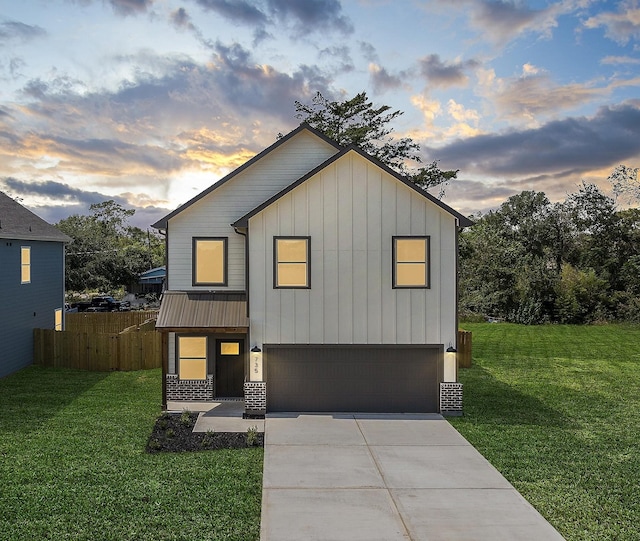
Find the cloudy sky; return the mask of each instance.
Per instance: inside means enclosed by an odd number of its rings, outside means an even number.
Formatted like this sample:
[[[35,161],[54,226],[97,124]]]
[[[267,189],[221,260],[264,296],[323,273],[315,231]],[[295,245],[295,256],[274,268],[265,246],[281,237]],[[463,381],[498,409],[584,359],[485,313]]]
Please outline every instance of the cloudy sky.
[[[388,105],[405,113],[394,125],[396,136],[409,136],[420,144],[423,161],[439,160],[443,169],[460,169],[459,178],[448,190],[444,201],[468,215],[496,207],[508,197],[525,189],[545,191],[552,200],[564,199],[583,178],[607,188],[606,177],[617,164],[640,166],[640,1],[558,0],[99,0],[0,0],[0,188],[52,223],[72,213],[87,214],[89,204],[112,198],[137,212],[133,224],[145,227],[193,196],[298,125],[294,101],[309,102],[317,91],[332,99],[345,99],[365,90],[376,105]]]

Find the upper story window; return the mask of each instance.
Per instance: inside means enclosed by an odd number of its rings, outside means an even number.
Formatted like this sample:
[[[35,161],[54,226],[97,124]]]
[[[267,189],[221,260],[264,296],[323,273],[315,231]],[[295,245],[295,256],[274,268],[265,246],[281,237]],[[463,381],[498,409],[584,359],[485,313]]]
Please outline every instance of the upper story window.
[[[192,281],[193,285],[227,286],[227,238],[194,238],[192,251],[193,259],[192,266],[193,272]]]
[[[310,288],[310,237],[274,237],[274,288]]]
[[[26,284],[31,282],[31,247],[27,247],[23,246],[21,249],[21,283]]]
[[[427,236],[405,236],[403,237],[393,237],[393,288],[430,288],[429,260],[429,244],[430,238]]]

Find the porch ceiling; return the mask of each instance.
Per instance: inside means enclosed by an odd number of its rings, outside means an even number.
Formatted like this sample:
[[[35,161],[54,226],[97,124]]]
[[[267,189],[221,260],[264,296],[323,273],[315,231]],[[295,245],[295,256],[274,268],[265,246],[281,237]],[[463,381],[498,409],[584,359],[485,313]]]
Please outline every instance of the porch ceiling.
[[[247,302],[246,293],[165,291],[162,296],[162,300],[155,328],[161,331],[186,331],[201,330],[221,332],[244,332],[249,326],[249,320],[247,316]]]

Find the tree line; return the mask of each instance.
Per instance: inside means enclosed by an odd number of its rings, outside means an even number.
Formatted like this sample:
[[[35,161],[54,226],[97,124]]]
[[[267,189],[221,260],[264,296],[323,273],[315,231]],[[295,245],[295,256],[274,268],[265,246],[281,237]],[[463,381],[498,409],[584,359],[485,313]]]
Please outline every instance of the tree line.
[[[65,270],[65,286],[67,291],[80,292],[90,290],[108,292],[127,287],[137,282],[142,272],[163,265],[165,248],[164,239],[154,232],[129,225],[128,220],[134,215],[135,209],[127,210],[113,200],[109,200],[101,203],[92,204],[89,209],[90,215],[73,215],[59,221],[56,225],[61,231],[73,238],[73,242],[68,245],[66,253]]]
[[[525,191],[508,199],[497,210],[475,217],[475,224],[460,234],[460,308],[463,314],[489,316],[519,323],[534,324],[551,322],[575,324],[617,320],[640,322],[640,208],[618,209],[615,200],[607,196],[595,185],[584,182],[562,202],[551,203],[543,192]]]
[[[465,315],[489,316],[519,323],[584,323],[613,320],[640,322],[640,208],[619,210],[614,199],[607,196],[595,185],[585,182],[562,202],[552,204],[543,192],[525,191],[508,199],[495,211],[472,217],[476,224],[460,233],[460,310]],[[156,233],[129,226],[127,221],[134,213],[111,200],[90,206],[90,216],[75,215],[58,222],[58,227],[75,240],[68,248],[66,263],[66,288],[71,291],[96,290],[108,291],[127,286],[138,279],[141,272],[164,264],[164,239]],[[423,166],[419,154],[420,146],[409,138],[396,138],[389,124],[403,113],[386,106],[376,107],[363,92],[343,101],[332,101],[317,93],[310,104],[295,102],[296,116],[343,145],[356,145],[424,189],[437,189],[442,197],[445,187],[457,177],[458,170],[440,170],[437,160]],[[630,201],[640,201],[640,185],[637,168],[619,165],[609,177],[615,196]]]

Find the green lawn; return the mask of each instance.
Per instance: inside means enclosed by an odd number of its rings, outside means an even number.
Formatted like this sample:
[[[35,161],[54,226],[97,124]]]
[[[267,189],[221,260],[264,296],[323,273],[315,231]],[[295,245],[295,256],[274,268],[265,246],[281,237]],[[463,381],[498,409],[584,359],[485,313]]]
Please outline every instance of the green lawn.
[[[96,373],[61,369],[31,367],[0,381],[0,540],[137,540],[256,540],[259,536],[263,448],[148,455],[144,449],[155,418],[160,412],[160,371]]]
[[[464,384],[464,417],[452,420],[452,424],[569,540],[639,540],[640,536],[640,327],[612,325],[600,326],[522,326],[507,324],[463,324],[464,328],[473,332],[473,368],[460,370],[460,379]]]

